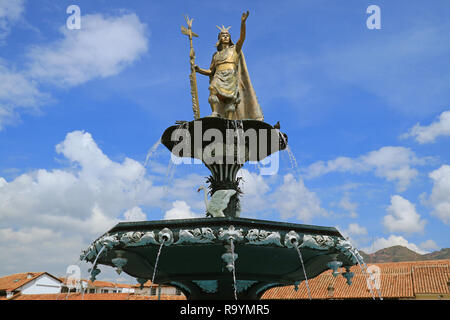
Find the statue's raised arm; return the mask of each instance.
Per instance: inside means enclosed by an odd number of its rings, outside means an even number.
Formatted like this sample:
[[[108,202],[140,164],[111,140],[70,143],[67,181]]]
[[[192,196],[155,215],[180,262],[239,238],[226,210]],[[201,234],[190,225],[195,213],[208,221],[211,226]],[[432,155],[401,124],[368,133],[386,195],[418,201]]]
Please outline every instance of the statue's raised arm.
[[[240,37],[236,44],[236,51],[239,53],[245,40],[246,30],[246,21],[249,15],[249,11],[246,11],[248,12],[242,14],[241,20],[241,24]]]

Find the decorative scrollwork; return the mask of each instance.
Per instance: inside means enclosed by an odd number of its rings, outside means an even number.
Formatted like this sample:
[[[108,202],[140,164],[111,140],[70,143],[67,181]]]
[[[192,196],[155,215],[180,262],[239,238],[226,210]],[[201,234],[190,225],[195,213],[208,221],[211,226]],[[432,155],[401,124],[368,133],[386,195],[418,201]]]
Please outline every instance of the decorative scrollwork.
[[[220,228],[218,232],[218,239],[221,240],[229,242],[232,238],[233,241],[243,241],[244,237],[242,229],[237,229],[232,225],[230,225],[228,229],[226,229]]]
[[[273,232],[262,230],[254,229],[250,229],[247,234],[245,238],[249,241],[248,244],[259,245],[264,245],[273,244],[282,247],[281,241],[281,237],[279,233],[280,232]]]
[[[120,238],[120,242],[126,245],[132,245],[140,240],[143,235],[143,232],[135,232],[131,231],[123,234],[122,235]]]
[[[124,234],[121,239],[121,241],[124,242],[122,239],[126,240],[126,246],[131,247],[139,246],[143,246],[151,244],[159,244],[156,239],[155,237],[155,233],[152,231],[148,231],[146,232],[135,232],[130,235],[128,235],[129,233]]]
[[[303,243],[299,246],[303,248],[305,247],[313,249],[322,250],[328,250],[334,247],[335,243],[334,239],[330,236],[314,235],[304,235],[303,239]]]
[[[179,233],[179,238],[175,245],[181,244],[186,242],[189,243],[213,243],[213,240],[217,238],[216,237],[213,232],[214,231],[210,228],[195,228],[197,229],[189,230],[180,230]]]

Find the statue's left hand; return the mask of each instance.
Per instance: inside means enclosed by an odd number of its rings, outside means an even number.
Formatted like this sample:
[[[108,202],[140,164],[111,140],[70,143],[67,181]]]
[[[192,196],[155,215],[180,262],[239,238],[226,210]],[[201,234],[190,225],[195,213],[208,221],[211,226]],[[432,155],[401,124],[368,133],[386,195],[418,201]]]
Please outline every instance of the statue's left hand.
[[[245,12],[243,13],[241,18],[241,22],[245,23],[248,16],[249,16],[249,12],[248,10],[245,14]]]

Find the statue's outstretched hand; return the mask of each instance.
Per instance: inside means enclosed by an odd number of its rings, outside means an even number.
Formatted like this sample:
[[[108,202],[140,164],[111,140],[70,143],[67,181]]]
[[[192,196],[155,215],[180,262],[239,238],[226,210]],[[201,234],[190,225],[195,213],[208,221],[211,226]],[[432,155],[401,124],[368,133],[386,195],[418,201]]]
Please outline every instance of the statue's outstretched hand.
[[[248,10],[245,14],[245,11],[242,15],[241,20],[242,23],[245,23],[247,18],[248,18],[249,14],[249,12]]]

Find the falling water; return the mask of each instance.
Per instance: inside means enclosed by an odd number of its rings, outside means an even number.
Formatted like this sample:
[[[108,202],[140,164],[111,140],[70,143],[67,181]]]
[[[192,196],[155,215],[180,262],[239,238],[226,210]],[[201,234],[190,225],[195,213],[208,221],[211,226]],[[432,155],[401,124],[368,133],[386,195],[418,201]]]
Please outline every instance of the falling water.
[[[167,182],[165,186],[164,187],[164,194],[167,194],[168,190],[169,192],[169,187],[171,184],[174,176],[175,170],[175,166],[171,158],[169,161],[169,163],[167,169],[166,176]]]
[[[291,168],[295,171],[296,174],[298,174],[298,166],[297,161],[293,153],[288,144],[285,136],[284,135],[280,133],[281,138],[282,138],[285,145],[286,145],[286,149],[285,150],[287,151],[289,159],[291,164]]]
[[[149,161],[153,154],[155,153],[157,149],[161,144],[161,139],[159,139],[149,150],[146,157],[144,164],[144,167],[147,167]]]
[[[230,244],[232,257],[233,273],[233,277],[234,295],[236,301],[237,299],[237,294],[236,283],[235,266],[234,251],[234,247],[233,240],[234,239],[230,238]]]
[[[153,287],[154,281],[156,275],[157,267],[159,259],[161,252],[163,244],[164,246],[165,239],[163,239],[158,251],[155,263],[154,270],[152,277],[152,279],[150,289],[150,297],[151,295],[151,291]]]
[[[103,246],[98,253],[94,261],[93,266],[91,269],[90,275],[92,278],[92,273],[96,266],[97,261],[99,257],[102,252],[106,247],[107,246]]]
[[[171,156],[167,169],[166,176],[167,182],[163,189],[164,194],[168,194],[167,193],[169,190],[169,186],[170,186],[174,176],[175,170],[175,165],[173,161]],[[188,129],[189,123],[187,122],[183,122],[185,123],[180,123],[174,131],[174,132],[181,129]],[[187,137],[183,137],[184,140]]]
[[[303,259],[301,254],[300,249],[296,244],[295,247],[299,256],[302,265],[303,273],[304,271],[305,281],[306,285],[308,294],[310,300],[312,300],[311,294],[309,286],[308,281],[304,264]]]

